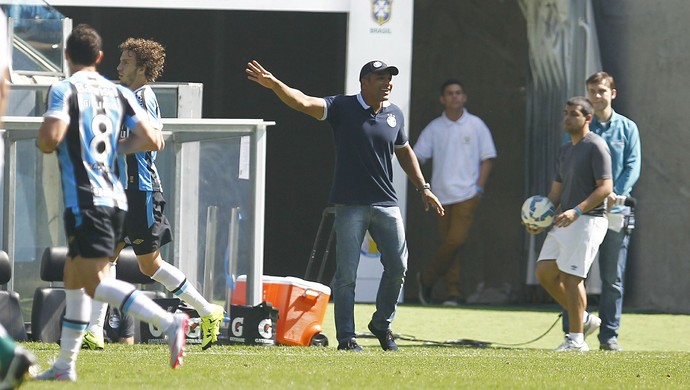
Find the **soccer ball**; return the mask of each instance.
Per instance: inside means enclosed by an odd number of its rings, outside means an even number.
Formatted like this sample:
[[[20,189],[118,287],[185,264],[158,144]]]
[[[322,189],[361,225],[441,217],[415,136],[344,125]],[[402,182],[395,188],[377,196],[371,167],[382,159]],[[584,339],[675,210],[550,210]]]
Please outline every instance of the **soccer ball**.
[[[521,218],[525,225],[527,225],[533,228],[547,228],[552,224],[555,213],[555,209],[553,204],[547,197],[540,195],[536,195],[526,199],[522,206],[521,213]]]

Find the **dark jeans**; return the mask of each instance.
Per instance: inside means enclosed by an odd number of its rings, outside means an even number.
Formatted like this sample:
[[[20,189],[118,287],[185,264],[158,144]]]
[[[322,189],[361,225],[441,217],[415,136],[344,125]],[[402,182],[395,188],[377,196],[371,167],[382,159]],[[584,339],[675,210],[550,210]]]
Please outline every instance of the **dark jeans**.
[[[383,267],[383,271],[376,298],[376,310],[371,321],[375,329],[388,330],[396,312],[398,299],[403,284],[407,266],[408,252],[406,244],[404,226],[400,209],[396,206],[392,207],[345,205],[336,205],[335,225],[336,233],[336,272],[333,284],[334,315],[338,342],[342,343],[355,337],[355,321],[354,314],[356,278],[360,257],[361,246],[367,229],[377,245]]]
[[[602,321],[599,336],[600,343],[617,342],[617,330],[619,329],[622,312],[624,285],[624,279],[630,235],[624,229],[620,232],[609,230],[600,248],[599,264],[602,283],[602,290],[599,301],[599,316]]]

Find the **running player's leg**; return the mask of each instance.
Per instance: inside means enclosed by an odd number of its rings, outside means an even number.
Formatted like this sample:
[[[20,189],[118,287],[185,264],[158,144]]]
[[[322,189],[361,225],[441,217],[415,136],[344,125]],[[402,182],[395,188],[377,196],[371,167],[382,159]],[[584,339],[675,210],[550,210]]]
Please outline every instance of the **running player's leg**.
[[[63,322],[59,355],[50,369],[36,377],[40,380],[53,380],[76,381],[76,361],[88,323],[91,304],[86,294],[99,301],[106,302],[115,307],[120,307],[124,313],[129,311],[134,317],[152,324],[167,333],[171,347],[171,366],[175,368],[180,365],[185,343],[184,334],[187,328],[187,316],[171,315],[150,299],[136,290],[133,285],[113,279],[104,278],[115,247],[115,237],[120,237],[124,218],[124,211],[105,207],[96,207],[79,211],[77,217],[70,211],[65,212],[65,227],[69,240],[68,258],[65,264],[64,279],[66,298],[66,311]]]
[[[161,247],[171,241],[172,237],[171,227],[163,212],[165,204],[165,200],[160,192],[128,191],[127,193],[130,209],[126,222],[126,234],[132,245],[141,271],[163,285],[166,289],[184,301],[197,311],[201,317],[202,337],[202,348],[206,349],[216,342],[224,315],[223,307],[209,303],[187,279],[183,272],[176,267],[162,259],[160,252]]]
[[[65,292],[65,314],[62,321],[60,345],[60,352],[52,367],[38,376],[38,380],[51,380],[76,381],[76,361],[89,320],[91,305],[90,299],[86,296],[84,288],[86,283],[93,285],[92,279],[98,279],[104,275],[108,262],[108,256],[112,255],[115,246],[113,230],[121,231],[120,223],[110,208],[96,207],[74,211],[70,209],[64,213],[64,225],[68,240],[68,252],[64,267],[63,277]]]
[[[98,284],[94,291],[94,299],[106,302],[113,307],[118,307],[122,313],[127,314],[141,321],[147,322],[166,333],[171,349],[171,357],[170,364],[172,368],[176,368],[181,364],[186,340],[185,334],[188,326],[188,315],[181,313],[173,315],[167,312],[157,304],[130,284],[116,279],[105,279]]]
[[[88,327],[83,339],[82,348],[94,350],[99,349],[104,349],[104,330],[105,320],[108,304],[106,303],[95,300],[91,300],[91,313]],[[116,277],[116,267],[115,263],[121,251],[125,246],[124,240],[117,245],[116,253],[111,260],[109,271],[105,277],[115,279]]]
[[[217,337],[220,331],[220,326],[224,317],[224,311],[222,307],[208,302],[187,279],[183,272],[176,267],[163,260],[158,249],[153,252],[142,255],[137,255],[138,262],[143,273],[148,275],[153,279],[160,283],[168,290],[194,308],[199,314],[201,318],[202,336],[202,349],[208,349],[213,343],[217,342]]]

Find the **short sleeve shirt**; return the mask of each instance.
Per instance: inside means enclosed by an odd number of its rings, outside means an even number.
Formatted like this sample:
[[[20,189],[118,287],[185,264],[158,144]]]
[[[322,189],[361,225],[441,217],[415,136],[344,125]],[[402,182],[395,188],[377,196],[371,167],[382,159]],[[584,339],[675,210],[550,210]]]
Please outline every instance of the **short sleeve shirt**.
[[[157,155],[157,151],[141,151],[126,156],[126,180],[125,187],[127,190],[146,191],[151,192],[155,191],[162,192],[162,186],[155,162]],[[148,119],[156,131],[161,131],[163,127],[161,120],[160,108],[155,94],[149,85],[145,85],[134,91],[134,93],[140,106],[146,110]],[[126,128],[123,132],[124,137],[128,135]]]
[[[601,137],[592,132],[588,132],[582,140],[574,145],[570,142],[560,146],[554,177],[554,181],[562,183],[561,209],[565,210],[574,208],[591,194],[596,187],[596,180],[612,179],[612,169],[610,152],[606,143]],[[592,216],[603,216],[605,211],[604,201],[586,213]]]
[[[119,130],[123,124],[133,129],[146,114],[138,104],[133,93],[124,87],[112,83],[96,72],[80,71],[68,78],[51,86],[48,96],[48,108],[44,116],[58,119],[69,124],[64,138],[56,147],[61,174],[65,207],[75,211],[96,206],[114,207],[127,211],[127,203],[122,185],[117,176],[116,159],[119,134]]]
[[[333,130],[336,151],[335,172],[329,201],[334,204],[392,206],[397,204],[397,197],[393,184],[393,174],[392,157],[395,149],[407,145],[408,139],[404,129],[404,120],[402,112],[396,105],[385,102],[383,107],[377,114],[365,103],[360,94],[345,96],[341,95],[324,98],[326,105],[325,120],[329,122]]]
[[[468,200],[477,195],[476,184],[480,174],[481,161],[497,157],[496,149],[489,129],[480,118],[464,110],[463,115],[456,121],[449,119],[445,112],[440,116],[431,121],[422,131],[414,147],[414,152],[421,163],[433,158],[431,185],[434,193],[443,205],[448,205]]]

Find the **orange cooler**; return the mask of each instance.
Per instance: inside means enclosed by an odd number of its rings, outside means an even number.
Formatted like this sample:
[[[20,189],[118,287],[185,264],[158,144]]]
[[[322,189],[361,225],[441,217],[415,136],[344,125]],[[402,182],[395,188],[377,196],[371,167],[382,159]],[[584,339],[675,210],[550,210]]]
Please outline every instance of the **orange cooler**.
[[[270,302],[274,308],[278,309],[279,315],[276,332],[276,342],[285,345],[299,345],[303,346],[316,345],[327,345],[327,339],[322,333],[322,326],[330,297],[331,291],[329,287],[319,283],[307,281],[294,277],[281,277],[262,275],[263,301]],[[230,302],[235,305],[246,305],[246,275],[240,275],[237,280]]]

